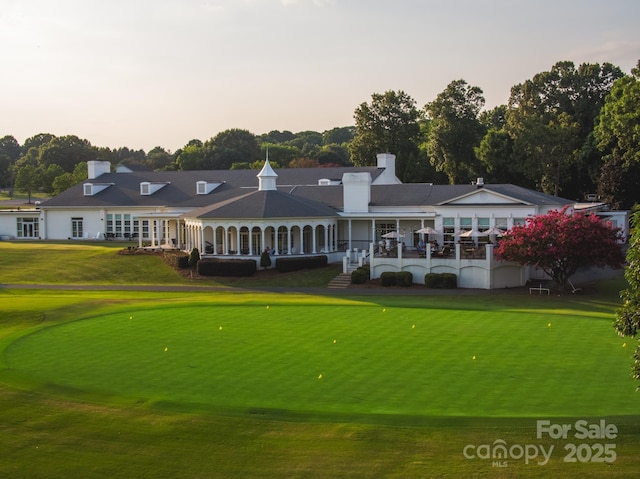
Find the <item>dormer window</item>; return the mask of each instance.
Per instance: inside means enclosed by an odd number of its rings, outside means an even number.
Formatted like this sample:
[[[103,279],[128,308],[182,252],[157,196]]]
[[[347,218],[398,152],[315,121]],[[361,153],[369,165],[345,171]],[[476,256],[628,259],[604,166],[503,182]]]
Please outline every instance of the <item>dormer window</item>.
[[[207,195],[213,191],[223,183],[219,181],[210,182],[204,181],[198,181],[196,184],[196,191],[197,195]]]
[[[140,182],[140,194],[144,196],[151,195],[155,193],[162,188],[171,182]]]
[[[113,183],[83,183],[83,196],[93,196],[113,185]]]

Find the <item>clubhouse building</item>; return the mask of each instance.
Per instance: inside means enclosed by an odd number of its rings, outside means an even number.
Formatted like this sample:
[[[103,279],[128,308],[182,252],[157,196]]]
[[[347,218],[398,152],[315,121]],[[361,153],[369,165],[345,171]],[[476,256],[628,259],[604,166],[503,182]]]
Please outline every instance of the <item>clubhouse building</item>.
[[[493,259],[493,247],[503,232],[532,216],[569,206],[569,211],[590,211],[620,227],[628,237],[628,212],[608,211],[606,205],[597,202],[579,203],[509,184],[485,184],[481,178],[468,185],[435,185],[427,183],[402,183],[395,175],[395,155],[379,153],[376,167],[285,168],[275,171],[267,161],[262,170],[138,171],[119,166],[113,173],[109,161],[91,161],[88,165],[88,179],[31,209],[0,210],[0,239],[97,240],[128,240],[142,248],[190,250],[195,247],[205,256],[236,257],[257,261],[266,249],[276,258],[283,255],[327,255],[329,263],[342,262],[345,271],[363,263],[370,263],[372,278],[377,278],[385,271],[411,271],[415,283],[422,283],[427,272],[449,272],[457,275],[459,287],[488,289],[522,286],[529,280],[544,277],[542,271]]]

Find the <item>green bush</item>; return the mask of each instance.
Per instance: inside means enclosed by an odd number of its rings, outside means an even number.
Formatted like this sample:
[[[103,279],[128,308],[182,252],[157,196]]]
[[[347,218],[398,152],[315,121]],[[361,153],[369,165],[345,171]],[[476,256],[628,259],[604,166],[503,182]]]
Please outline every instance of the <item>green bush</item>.
[[[396,284],[396,273],[394,272],[383,272],[380,277],[381,286],[395,286]]]
[[[408,287],[412,286],[413,282],[413,273],[404,271],[402,272],[385,272],[381,274],[380,278],[382,286],[393,286]]]
[[[195,268],[201,257],[198,248],[194,247],[191,251],[188,258],[188,266],[192,268]]]
[[[364,265],[357,268],[356,270],[352,272],[351,277],[351,284],[363,284],[367,282],[370,278],[370,269],[369,265]]]
[[[269,251],[263,251],[260,258],[260,267],[264,269],[265,269],[271,266],[272,262],[271,257]]]
[[[245,277],[252,276],[257,271],[256,262],[252,260],[205,258],[197,262],[197,271],[199,275],[206,276],[230,276]]]
[[[189,268],[189,261],[190,255],[184,252],[168,252],[163,255],[164,260],[171,266],[176,268],[183,269]],[[128,248],[133,248],[132,246]]]
[[[319,256],[302,257],[284,258],[277,258],[275,268],[280,272],[291,272],[306,269],[310,269],[328,266],[328,259],[326,255]]]
[[[425,276],[425,286],[436,289],[453,289],[457,288],[457,276],[452,273],[427,273]]]
[[[413,282],[413,275],[412,273],[407,271],[402,271],[404,272],[400,272],[396,273],[396,285],[404,287],[408,287],[412,286]]]
[[[443,283],[443,288],[448,289],[456,289],[457,287],[457,277],[455,274],[451,273],[442,273]]]

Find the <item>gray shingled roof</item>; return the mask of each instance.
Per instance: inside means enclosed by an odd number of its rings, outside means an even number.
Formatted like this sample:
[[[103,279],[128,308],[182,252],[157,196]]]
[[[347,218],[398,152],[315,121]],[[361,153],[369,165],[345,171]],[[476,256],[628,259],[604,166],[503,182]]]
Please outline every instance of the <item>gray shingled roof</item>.
[[[86,180],[41,204],[45,207],[72,207],[167,206],[179,208],[195,208],[217,203],[245,193],[244,188],[257,189],[259,182],[257,176],[260,170],[205,170],[201,171],[176,171],[113,173],[104,174],[94,180]],[[382,171],[375,167],[350,168],[346,167],[333,167],[331,168],[285,168],[277,170],[277,187],[285,192],[299,185],[312,185],[317,186],[320,179],[341,179],[345,172],[369,172],[375,180]],[[112,183],[113,185],[93,196],[84,196],[82,184],[87,183]],[[196,185],[197,181],[220,182],[225,183],[207,195],[196,195]],[[154,194],[146,196],[140,195],[140,186],[141,182],[160,183],[167,184]]]
[[[297,217],[334,216],[343,206],[343,187],[338,185],[318,186],[319,179],[341,179],[345,172],[369,172],[374,180],[382,171],[375,167],[336,167],[332,168],[289,168],[277,169],[277,194],[258,194],[258,170],[223,170],[111,173],[105,174],[94,180],[87,180],[42,203],[41,207],[73,207],[102,208],[125,207],[153,207],[168,206],[176,208],[192,209],[209,208],[198,213],[214,215],[202,217],[237,218]],[[409,184],[371,185],[371,206],[412,206],[445,205],[452,200],[477,190],[477,185],[438,185],[407,183]],[[510,184],[485,184],[484,189],[509,197],[524,204],[547,205],[566,205],[574,202]],[[197,181],[222,182],[221,186],[205,196],[196,194]],[[92,196],[84,196],[82,185],[87,182],[113,185]],[[150,196],[140,195],[140,182],[165,183],[163,187]]]
[[[248,219],[285,218],[312,218],[316,217],[329,218],[338,216],[336,210],[322,203],[299,197],[278,190],[269,190],[265,191],[255,191],[241,196],[235,200],[218,203],[192,212],[188,216],[204,219],[233,219],[237,218]]]
[[[462,196],[467,195],[479,189],[476,185],[437,185],[412,183],[414,184],[386,185],[372,186],[371,193],[371,206],[409,206],[442,205]],[[511,184],[486,184],[483,188],[487,191],[491,191],[504,196],[509,197],[523,204],[546,205],[563,205],[573,203],[573,201],[541,193]]]

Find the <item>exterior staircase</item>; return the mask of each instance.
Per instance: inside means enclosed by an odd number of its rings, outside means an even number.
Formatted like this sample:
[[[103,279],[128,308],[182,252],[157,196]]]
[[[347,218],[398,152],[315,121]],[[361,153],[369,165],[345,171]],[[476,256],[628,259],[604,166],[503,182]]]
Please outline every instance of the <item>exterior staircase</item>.
[[[330,281],[327,287],[335,289],[342,288],[347,288],[351,283],[351,272],[347,273],[341,273]]]
[[[351,283],[351,273],[357,269],[358,264],[354,262],[350,262],[347,266],[347,273],[341,273],[329,282],[327,287],[336,289],[339,288],[344,288],[348,287]]]

